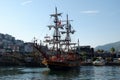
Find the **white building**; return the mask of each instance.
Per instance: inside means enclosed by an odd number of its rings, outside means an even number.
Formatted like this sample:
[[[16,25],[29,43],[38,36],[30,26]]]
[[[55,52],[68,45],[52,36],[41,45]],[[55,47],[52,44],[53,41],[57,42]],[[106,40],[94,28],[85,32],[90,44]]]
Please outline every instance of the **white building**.
[[[20,40],[16,40],[15,43],[15,44],[19,46],[23,46],[24,45],[24,41]]]
[[[33,52],[34,46],[33,48],[33,43],[27,42],[29,43],[25,43],[24,46],[24,51],[27,52]]]

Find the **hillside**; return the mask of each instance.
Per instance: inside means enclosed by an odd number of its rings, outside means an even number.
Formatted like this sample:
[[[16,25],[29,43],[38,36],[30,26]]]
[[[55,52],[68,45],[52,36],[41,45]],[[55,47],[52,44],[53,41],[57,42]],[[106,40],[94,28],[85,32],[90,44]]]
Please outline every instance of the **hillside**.
[[[115,51],[120,51],[120,41],[112,43],[111,43],[99,46],[96,47],[95,50],[102,49],[106,51],[110,51],[110,48],[114,47],[115,49]]]

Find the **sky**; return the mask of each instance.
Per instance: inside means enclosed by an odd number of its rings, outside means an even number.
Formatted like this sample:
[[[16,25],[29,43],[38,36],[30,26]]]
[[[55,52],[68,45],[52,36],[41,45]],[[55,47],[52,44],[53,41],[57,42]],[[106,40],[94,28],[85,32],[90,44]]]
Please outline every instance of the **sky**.
[[[52,24],[53,18],[50,17],[50,13],[51,14],[55,12],[55,7],[57,7],[58,11],[58,12],[63,13],[61,19],[65,20],[67,14],[69,15],[69,19],[73,20],[71,23],[72,27],[74,28],[76,32],[72,37],[76,43],[79,38],[80,44],[80,45],[84,46],[89,45],[92,47],[95,47],[99,45],[102,45],[113,42],[120,41],[120,35],[119,37],[120,31],[120,0],[0,0],[0,33],[7,34],[9,34],[13,36],[17,39],[23,40],[26,42],[31,42],[35,36],[38,40],[43,40],[45,35],[48,34],[48,35],[52,35],[52,34],[51,30],[50,32],[47,26],[51,24]]]

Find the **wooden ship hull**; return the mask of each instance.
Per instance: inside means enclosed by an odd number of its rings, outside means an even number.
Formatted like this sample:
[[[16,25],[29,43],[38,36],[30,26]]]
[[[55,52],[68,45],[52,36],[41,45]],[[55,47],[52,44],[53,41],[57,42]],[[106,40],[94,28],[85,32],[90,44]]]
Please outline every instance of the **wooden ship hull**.
[[[64,62],[58,62],[48,61],[47,64],[49,69],[52,70],[66,70],[79,69],[81,64],[80,65],[80,60],[76,61],[72,61]]]
[[[49,56],[49,58],[44,58],[43,62],[42,63],[47,66],[50,70],[68,70],[75,69],[79,69],[81,65],[81,59],[79,54],[73,53],[69,53],[65,55],[61,54],[60,54],[58,58],[58,55]]]

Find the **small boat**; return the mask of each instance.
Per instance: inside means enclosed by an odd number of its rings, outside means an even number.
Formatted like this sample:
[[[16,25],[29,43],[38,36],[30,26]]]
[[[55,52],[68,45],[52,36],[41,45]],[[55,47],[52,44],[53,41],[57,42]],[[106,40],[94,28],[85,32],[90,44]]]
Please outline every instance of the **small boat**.
[[[105,60],[103,58],[99,57],[94,61],[93,60],[93,65],[97,66],[101,66],[105,65]]]
[[[35,43],[34,47],[41,53],[44,58],[42,62],[43,64],[47,65],[50,70],[68,70],[73,69],[80,68],[81,62],[81,56],[80,56],[78,47],[79,45],[79,39],[78,41],[78,46],[76,46],[77,43],[73,43],[72,44],[70,35],[73,34],[74,34],[75,30],[73,30],[71,25],[70,22],[71,20],[68,19],[68,14],[67,16],[67,20],[66,20],[63,21],[58,18],[60,17],[62,13],[58,13],[57,10],[57,8],[55,8],[55,14],[52,14],[49,16],[54,17],[54,22],[53,20],[54,25],[50,25],[47,27],[51,30],[52,29],[54,30],[52,38],[49,38],[51,37],[47,35],[45,38],[44,44],[45,42],[47,46],[39,45],[35,42]],[[63,24],[61,24],[61,22],[66,22]],[[48,46],[49,44],[49,48]],[[62,38],[63,37],[65,38]]]

